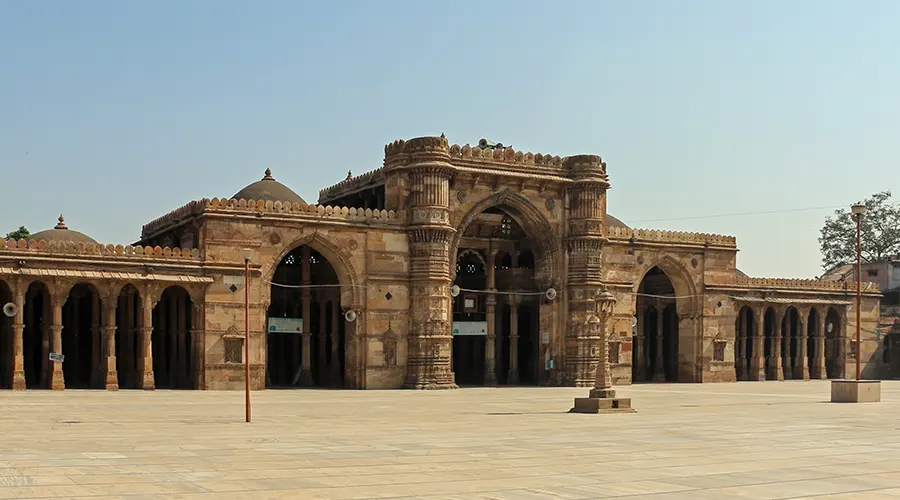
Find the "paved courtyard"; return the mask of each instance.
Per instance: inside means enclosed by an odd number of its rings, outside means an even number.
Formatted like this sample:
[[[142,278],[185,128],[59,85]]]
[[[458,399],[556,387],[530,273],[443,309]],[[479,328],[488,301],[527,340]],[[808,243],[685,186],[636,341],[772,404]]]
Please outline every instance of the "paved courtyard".
[[[487,499],[574,499],[619,498],[656,500],[683,499],[900,499],[900,382],[883,382],[883,404],[830,405],[827,381],[691,385],[644,385],[620,388],[620,395],[630,396],[639,413],[607,415],[567,414],[573,398],[587,394],[585,388],[469,389],[450,392],[380,391],[271,391],[253,393],[253,423],[244,423],[243,392],[0,392],[0,498],[70,498],[152,500],[368,498]]]

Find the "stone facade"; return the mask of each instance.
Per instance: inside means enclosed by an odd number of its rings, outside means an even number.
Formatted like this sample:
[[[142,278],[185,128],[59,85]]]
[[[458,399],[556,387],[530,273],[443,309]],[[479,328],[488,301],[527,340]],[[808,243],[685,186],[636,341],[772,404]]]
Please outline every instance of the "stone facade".
[[[610,324],[608,360],[614,384],[651,380],[698,382],[848,376],[853,373],[854,288],[846,283],[745,277],[736,267],[737,246],[734,237],[628,228],[607,214],[606,193],[610,186],[606,165],[597,155],[561,157],[521,152],[483,141],[479,146],[450,145],[444,137],[423,137],[386,145],[383,167],[320,191],[319,205],[292,200],[215,198],[196,200],[144,226],[138,244],[125,246],[66,240],[66,232],[54,231],[52,241],[8,241],[0,244],[0,301],[14,303],[15,315],[0,320],[0,386],[16,389],[45,387],[242,389],[245,317],[249,325],[251,384],[257,390],[273,383],[269,367],[285,353],[272,346],[275,307],[300,311],[282,316],[303,319],[295,334],[280,340],[294,358],[284,375],[288,385],[330,384],[346,388],[454,388],[467,360],[459,358],[464,349],[481,358],[474,371],[483,383],[592,386],[605,340],[587,325],[592,298],[605,288],[618,299]],[[879,371],[878,287],[868,283],[863,287],[862,348],[863,375]],[[473,279],[485,280],[482,288],[465,292],[474,306],[464,310],[451,290],[463,277],[462,258],[479,266]],[[487,327],[484,336],[467,340],[452,334],[461,315],[476,315]],[[282,275],[299,276],[295,284],[277,282],[278,269],[296,264]],[[336,282],[326,285],[321,277],[327,262]],[[51,352],[65,355],[64,362],[46,361]],[[250,270],[249,289],[243,281],[247,256]],[[255,183],[241,193],[258,193]],[[275,182],[269,171],[261,183]]]

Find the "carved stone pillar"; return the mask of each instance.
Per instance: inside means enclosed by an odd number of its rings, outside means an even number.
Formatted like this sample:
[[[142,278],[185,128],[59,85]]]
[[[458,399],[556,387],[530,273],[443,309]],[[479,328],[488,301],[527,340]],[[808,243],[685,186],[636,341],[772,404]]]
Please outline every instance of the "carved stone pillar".
[[[139,370],[141,379],[141,383],[140,387],[144,390],[155,390],[152,351],[152,314],[155,301],[152,296],[153,292],[147,290],[142,298],[142,316],[139,361]]]
[[[175,379],[173,384],[179,387],[183,387],[190,384],[190,372],[189,347],[187,343],[187,308],[190,303],[190,299],[186,295],[182,295],[177,302],[177,311],[176,336],[177,334],[176,344],[175,363],[177,367]]]
[[[56,353],[62,353],[62,338],[63,324],[62,319],[63,307],[68,298],[68,291],[63,291],[63,285],[57,284],[51,292],[52,323],[50,328],[52,333],[52,342],[50,349]],[[65,390],[65,383],[62,363],[54,361],[52,364],[50,376],[50,388],[53,390]]]
[[[767,379],[783,381],[784,377],[781,348],[783,332],[784,314],[783,310],[776,311],[775,325],[775,329],[770,346],[770,365],[767,375]]]
[[[17,310],[12,326],[13,330],[13,346],[14,358],[12,386],[13,390],[26,390],[26,382],[24,368],[24,345],[23,336],[25,325],[25,292],[22,282],[19,282],[16,287],[14,298]]]
[[[102,303],[104,320],[103,326],[103,330],[106,342],[105,377],[104,383],[106,390],[113,391],[119,390],[117,369],[116,346],[116,311],[118,299],[118,293],[117,295],[111,286]]]
[[[783,362],[784,379],[789,380],[793,378],[793,370],[795,365],[794,360],[794,350],[792,346],[792,340],[796,339],[797,333],[794,328],[794,324],[792,320],[792,315],[788,312],[786,312],[784,322],[783,321],[784,326],[783,343],[785,355]]]
[[[749,380],[758,381],[766,381],[766,372],[764,346],[765,332],[765,307],[761,307],[753,310],[754,316],[756,320],[756,325],[752,342],[752,350],[750,354],[750,367]]]
[[[301,368],[299,382],[299,386],[309,386],[313,385],[313,379],[311,369],[311,292],[310,286],[310,247],[305,245],[302,249],[302,283],[304,286],[301,290],[302,320]]]
[[[450,282],[450,242],[455,231],[449,222],[449,182],[454,169],[450,162],[449,145],[444,137],[423,137],[387,145],[385,153],[385,171],[405,171],[408,176],[409,198],[410,306],[410,321],[408,345],[407,377],[403,387],[419,389],[444,389],[457,387],[451,367],[452,348]]]
[[[809,380],[810,378],[808,358],[808,329],[807,322],[809,313],[809,309],[799,310],[799,319],[797,339],[797,353],[796,362],[794,366],[794,379]]]
[[[846,306],[844,309],[843,314],[841,314],[839,335],[836,337],[839,339],[838,348],[836,353],[838,362],[840,378],[846,379],[847,375],[847,367],[849,348],[849,343],[851,340],[848,334],[848,319],[850,312],[850,306]]]
[[[192,302],[192,314],[191,318],[192,322],[191,339],[193,345],[192,360],[192,384],[194,389],[202,390],[205,389],[205,309],[204,303]]]
[[[664,307],[660,303],[657,309],[656,324],[656,355],[654,365],[654,370],[653,381],[662,382],[666,381],[665,364],[665,342],[665,322]]]
[[[497,300],[495,295],[488,295],[486,298],[486,309],[487,333],[485,341],[485,364],[484,385],[489,386],[497,386],[495,349],[496,347],[495,341],[496,309]]]
[[[331,384],[339,387],[343,387],[343,374],[341,368],[340,349],[339,321],[343,321],[340,315],[340,298],[338,294],[332,300],[332,315],[331,330],[330,334],[331,338],[331,354],[329,367]]]
[[[509,355],[509,369],[507,377],[507,385],[515,385],[519,384],[518,351],[518,342],[519,338],[518,329],[518,308],[521,301],[521,297],[514,295],[509,295],[510,317]]]
[[[565,339],[565,368],[567,385],[582,387],[593,387],[595,380],[597,360],[596,355],[605,339],[601,339],[598,333],[587,327],[594,305],[593,300],[597,295],[603,283],[601,250],[605,240],[605,223],[606,191],[609,187],[605,166],[599,156],[580,155],[566,158],[564,167],[574,182],[567,189],[569,202],[566,241],[568,253],[567,283],[568,289],[568,314]]]
[[[822,380],[827,379],[827,373],[825,351],[825,330],[826,316],[818,314],[816,316],[816,328],[814,360],[814,373],[813,377]]]

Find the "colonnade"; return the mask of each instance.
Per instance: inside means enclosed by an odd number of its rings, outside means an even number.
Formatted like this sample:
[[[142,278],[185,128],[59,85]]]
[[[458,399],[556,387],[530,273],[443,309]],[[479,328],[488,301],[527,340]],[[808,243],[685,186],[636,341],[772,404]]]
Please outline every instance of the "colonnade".
[[[846,336],[846,311],[841,315],[834,307],[818,308],[807,306],[795,306],[759,304],[741,306],[736,323],[735,346],[735,368],[737,380],[774,380],[797,379],[801,380],[835,378],[843,376],[843,340]],[[830,335],[826,330],[828,323],[832,324]],[[830,337],[832,345],[827,344]]]
[[[120,288],[113,283],[97,284],[35,281],[17,283],[12,289],[12,301],[16,306],[16,313],[12,320],[12,369],[10,386],[16,390],[39,388],[62,390],[66,388],[103,388],[110,390],[125,388],[154,389],[158,374],[154,373],[154,354],[160,357],[161,366],[165,366],[184,387],[196,387],[199,381],[196,375],[198,363],[194,358],[200,350],[184,342],[173,351],[153,344],[155,290],[148,285],[141,294],[132,284]],[[174,332],[184,332],[185,336],[199,324],[203,309],[191,302],[187,292],[179,288],[183,300],[175,302],[175,312],[158,311],[158,318],[168,318],[169,324],[175,326]],[[195,321],[188,321],[188,306]]]
[[[675,301],[671,299],[647,299],[641,296],[641,305],[638,309],[636,316],[636,330],[633,340],[633,382],[650,381],[660,382],[677,379],[677,354],[678,328],[675,310]]]

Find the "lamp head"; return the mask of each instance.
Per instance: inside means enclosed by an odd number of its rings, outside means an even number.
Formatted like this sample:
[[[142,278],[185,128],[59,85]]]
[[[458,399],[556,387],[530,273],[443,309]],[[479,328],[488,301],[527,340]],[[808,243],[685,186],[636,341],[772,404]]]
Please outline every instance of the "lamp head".
[[[861,216],[865,214],[867,210],[867,208],[865,204],[860,203],[856,203],[851,206],[851,211],[853,215],[857,216]]]
[[[242,259],[246,262],[248,262],[252,260],[254,254],[254,250],[247,248],[243,248],[241,252]]]

